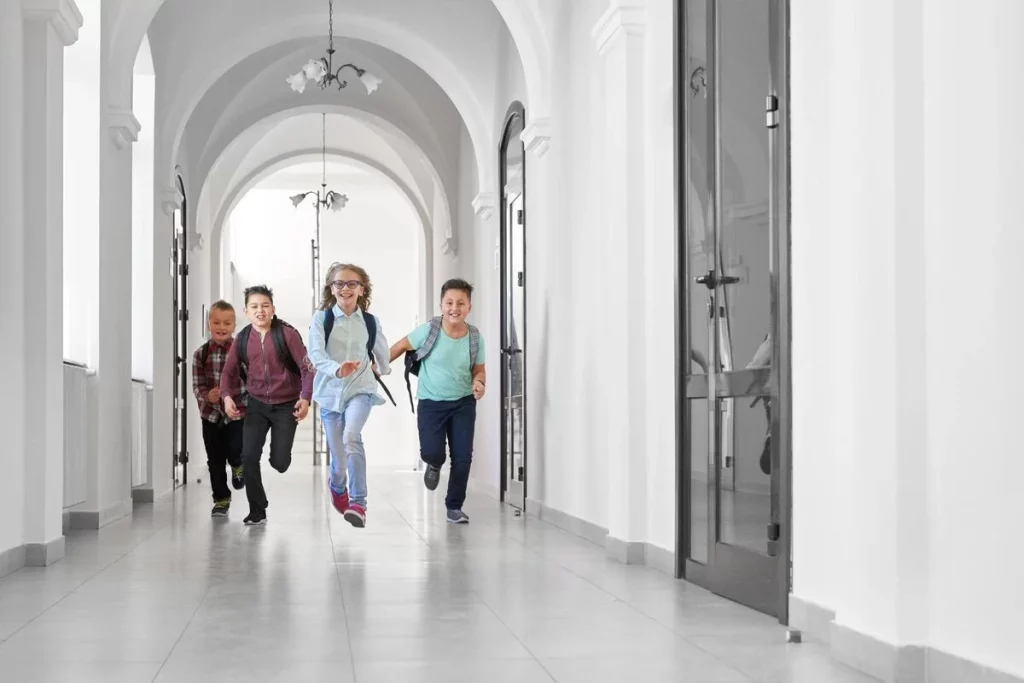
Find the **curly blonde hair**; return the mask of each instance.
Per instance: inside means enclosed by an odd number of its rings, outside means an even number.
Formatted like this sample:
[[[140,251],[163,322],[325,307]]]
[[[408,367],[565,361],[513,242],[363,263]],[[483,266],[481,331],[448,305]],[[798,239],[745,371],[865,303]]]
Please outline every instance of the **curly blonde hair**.
[[[337,302],[332,290],[332,284],[337,274],[343,270],[350,270],[358,276],[363,288],[363,294],[358,297],[357,304],[360,309],[365,312],[369,309],[372,297],[372,285],[367,271],[358,265],[334,262],[329,268],[322,294],[321,310],[326,311],[334,307]]]

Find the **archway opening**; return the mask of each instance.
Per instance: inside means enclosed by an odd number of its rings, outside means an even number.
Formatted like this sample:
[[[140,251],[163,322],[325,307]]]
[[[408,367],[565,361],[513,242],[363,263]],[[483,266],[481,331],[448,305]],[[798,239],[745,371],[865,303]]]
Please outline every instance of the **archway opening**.
[[[420,322],[420,299],[425,277],[421,272],[420,245],[423,227],[415,210],[390,178],[357,164],[331,160],[326,165],[327,188],[349,196],[345,208],[338,212],[320,210],[320,272],[325,279],[330,263],[340,261],[358,264],[368,271],[373,287],[371,311],[380,320],[381,330],[391,344],[409,332]],[[259,182],[242,197],[228,217],[223,254],[228,272],[225,295],[238,310],[238,329],[245,325],[243,289],[254,284],[266,284],[273,289],[277,315],[298,329],[306,342],[313,312],[312,249],[317,216],[311,198],[295,209],[288,197],[320,187],[322,164],[304,161],[281,169]],[[387,404],[376,409],[362,432],[370,469],[411,469],[418,460],[416,424],[408,409],[401,369],[397,367],[386,381],[399,406]],[[292,458],[298,463],[312,463],[313,443],[312,419],[306,419],[297,436]]]

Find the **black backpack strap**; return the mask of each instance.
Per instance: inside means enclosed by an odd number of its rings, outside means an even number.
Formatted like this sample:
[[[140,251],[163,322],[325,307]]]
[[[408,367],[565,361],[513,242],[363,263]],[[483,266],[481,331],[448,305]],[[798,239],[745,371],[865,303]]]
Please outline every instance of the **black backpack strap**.
[[[363,316],[368,333],[367,352],[371,365],[375,360],[374,349],[377,333],[377,322],[374,316],[364,311]],[[371,371],[393,405],[397,406],[396,402],[387,386],[383,381],[380,375],[373,371],[371,366]]]
[[[284,328],[289,325],[283,322],[275,316],[271,324],[270,335],[274,344],[279,361],[283,364],[288,371],[297,376],[301,376],[301,372],[296,362],[292,356],[286,342]]]
[[[239,333],[234,343],[237,348],[236,353],[239,366],[239,376],[242,384],[247,383],[248,361],[247,352],[249,339],[251,331],[251,325],[246,325]]]
[[[333,307],[324,311],[325,315],[324,320],[324,328],[325,350],[328,339],[329,340],[335,321],[335,315],[334,315]]]
[[[210,350],[210,340],[208,340],[201,346],[200,357],[202,365],[201,371],[205,373],[206,366],[208,362]]]

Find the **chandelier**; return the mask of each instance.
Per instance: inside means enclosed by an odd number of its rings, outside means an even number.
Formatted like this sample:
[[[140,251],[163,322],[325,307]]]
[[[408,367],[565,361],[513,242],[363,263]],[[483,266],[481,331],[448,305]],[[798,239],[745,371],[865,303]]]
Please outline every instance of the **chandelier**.
[[[321,207],[337,212],[344,208],[348,201],[348,196],[331,190],[327,190],[326,175],[326,112],[322,116],[322,181],[320,190],[313,190],[294,195],[289,198],[296,209],[309,195],[315,196],[318,217]],[[316,240],[319,240],[319,233]]]
[[[367,89],[368,94],[372,94],[382,83],[381,79],[352,63],[343,64],[336,69],[333,68],[334,43],[333,28],[333,0],[329,0],[329,46],[325,57],[315,60],[308,61],[298,73],[289,76],[286,80],[294,91],[300,93],[304,92],[307,79],[315,82],[322,90],[335,83],[339,90],[347,87],[349,81],[341,79],[340,74],[346,67],[352,70]]]

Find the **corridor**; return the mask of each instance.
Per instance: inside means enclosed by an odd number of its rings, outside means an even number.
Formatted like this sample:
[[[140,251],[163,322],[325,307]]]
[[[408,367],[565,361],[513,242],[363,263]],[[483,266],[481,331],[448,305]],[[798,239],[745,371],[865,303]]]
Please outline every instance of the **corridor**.
[[[48,568],[25,568],[0,580],[0,679],[15,682],[144,683],[255,681],[310,682],[565,683],[613,681],[711,683],[858,683],[870,680],[829,660],[827,650],[815,644],[787,645],[778,622],[648,568],[622,565],[608,559],[603,550],[533,518],[517,518],[487,496],[472,496],[467,506],[473,524],[455,527],[444,524],[442,499],[425,493],[419,472],[372,472],[369,526],[355,531],[325,504],[321,468],[297,466],[285,475],[268,478],[271,503],[267,527],[247,529],[240,522],[245,502],[236,503],[229,520],[210,519],[208,489],[194,483],[97,532],[71,532],[64,561]]]

